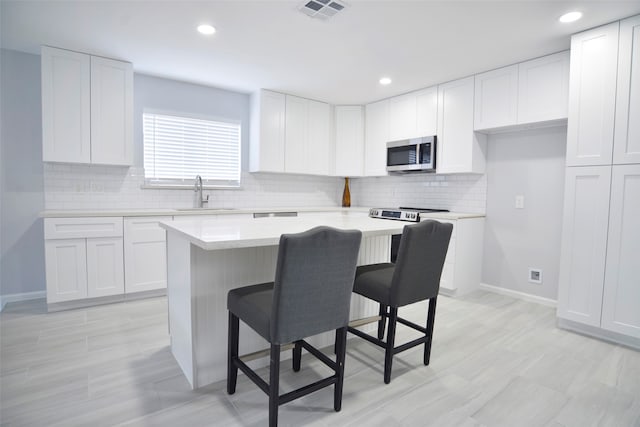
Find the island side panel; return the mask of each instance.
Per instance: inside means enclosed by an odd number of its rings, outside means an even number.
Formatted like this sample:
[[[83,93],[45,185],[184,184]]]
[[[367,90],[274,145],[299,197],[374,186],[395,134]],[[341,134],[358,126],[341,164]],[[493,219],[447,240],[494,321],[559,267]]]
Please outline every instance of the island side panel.
[[[229,290],[240,287],[274,281],[275,271],[278,250],[277,246],[256,247],[207,251],[199,248],[194,248],[194,269],[192,273],[195,294],[194,303],[194,347],[196,388],[218,381],[226,379],[228,319],[227,303],[227,294]],[[240,344],[239,349],[241,355],[268,348],[269,343],[240,321]],[[260,366],[265,365],[267,360],[261,360],[256,362]]]
[[[193,348],[191,266],[191,243],[176,233],[168,232],[167,237],[167,282],[169,329],[171,340],[171,351],[192,387],[195,387]]]

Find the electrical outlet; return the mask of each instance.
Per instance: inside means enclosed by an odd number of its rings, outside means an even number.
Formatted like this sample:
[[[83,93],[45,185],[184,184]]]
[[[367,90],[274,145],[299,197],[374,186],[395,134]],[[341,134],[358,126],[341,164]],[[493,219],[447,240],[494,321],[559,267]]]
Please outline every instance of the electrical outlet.
[[[537,268],[529,268],[529,274],[528,281],[532,283],[541,284],[542,282],[542,270]]]
[[[515,198],[515,208],[518,209],[524,209],[524,196],[522,195],[517,195]]]

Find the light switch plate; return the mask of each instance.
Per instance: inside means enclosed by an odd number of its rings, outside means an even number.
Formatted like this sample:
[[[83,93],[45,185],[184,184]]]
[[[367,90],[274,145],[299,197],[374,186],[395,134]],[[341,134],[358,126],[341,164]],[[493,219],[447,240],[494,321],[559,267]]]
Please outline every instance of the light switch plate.
[[[515,198],[515,208],[518,209],[524,209],[524,196],[522,195],[517,195]]]

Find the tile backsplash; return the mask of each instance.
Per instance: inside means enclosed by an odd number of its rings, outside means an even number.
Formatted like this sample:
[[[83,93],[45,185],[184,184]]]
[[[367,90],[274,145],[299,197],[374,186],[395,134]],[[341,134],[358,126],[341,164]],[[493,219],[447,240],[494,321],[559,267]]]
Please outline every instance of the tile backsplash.
[[[376,207],[412,207],[446,209],[456,212],[486,213],[487,182],[486,175],[467,174],[451,175],[417,174],[400,175],[354,179],[351,188],[351,196],[353,205]]]
[[[44,163],[44,176],[45,209],[111,209],[134,208],[186,208],[194,205],[194,192],[190,189],[179,190],[142,188],[144,184],[144,170],[140,167],[126,168],[107,166]],[[350,183],[352,206],[383,207],[411,206],[439,208],[462,212],[485,213],[487,178],[483,175],[436,175],[418,174],[414,175],[351,179]],[[240,189],[205,190],[204,194],[209,196],[209,206],[213,208],[293,207],[325,207],[340,206],[343,187],[343,178],[242,172]]]

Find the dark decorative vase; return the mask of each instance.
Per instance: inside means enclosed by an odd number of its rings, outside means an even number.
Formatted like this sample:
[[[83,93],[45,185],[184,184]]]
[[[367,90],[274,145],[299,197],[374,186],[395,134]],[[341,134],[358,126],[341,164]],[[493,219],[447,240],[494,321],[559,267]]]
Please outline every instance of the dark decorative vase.
[[[342,199],[342,207],[350,207],[351,205],[351,201],[349,185],[349,178],[345,176],[345,182]]]

